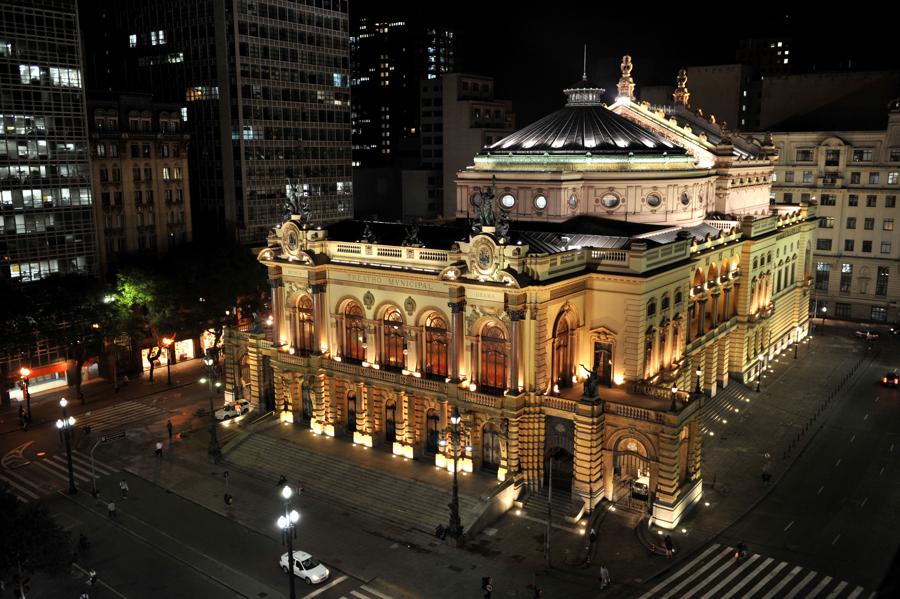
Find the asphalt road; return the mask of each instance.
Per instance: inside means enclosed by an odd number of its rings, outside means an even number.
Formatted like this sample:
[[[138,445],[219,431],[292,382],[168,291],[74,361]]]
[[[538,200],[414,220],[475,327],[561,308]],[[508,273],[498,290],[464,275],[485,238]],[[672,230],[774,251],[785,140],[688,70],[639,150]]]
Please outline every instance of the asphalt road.
[[[719,540],[724,545],[745,541],[750,550],[874,590],[885,576],[900,544],[897,532],[900,528],[900,420],[900,391],[882,386],[881,378],[886,371],[900,366],[897,340],[888,338],[879,343],[877,357],[859,371],[831,409],[825,413],[824,425],[776,488],[746,516],[722,534]],[[860,354],[866,350],[861,343]]]

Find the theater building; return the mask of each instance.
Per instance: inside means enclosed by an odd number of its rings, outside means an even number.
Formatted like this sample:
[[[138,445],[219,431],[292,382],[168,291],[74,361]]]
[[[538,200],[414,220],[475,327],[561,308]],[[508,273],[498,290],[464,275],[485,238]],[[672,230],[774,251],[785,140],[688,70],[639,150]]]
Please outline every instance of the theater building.
[[[411,229],[395,223],[346,221],[319,228],[300,211],[274,230],[258,259],[269,270],[274,308],[270,327],[260,324],[251,332],[227,332],[226,387],[277,412],[287,423],[452,469],[449,417],[455,407],[461,415],[462,469],[495,477],[519,493],[540,492],[548,486],[570,495],[578,509],[634,496],[635,480],[647,484],[646,507],[660,526],[673,527],[702,494],[701,395],[712,395],[727,385],[755,381],[769,357],[806,335],[810,244],[815,225],[814,206],[769,207],[770,180],[777,156],[773,147],[740,139],[680,103],[665,110],[635,103],[630,96],[630,59],[624,62],[619,98],[612,107],[600,103],[601,91],[583,80],[565,92],[569,100],[560,110],[484,149],[457,178],[457,222]]]

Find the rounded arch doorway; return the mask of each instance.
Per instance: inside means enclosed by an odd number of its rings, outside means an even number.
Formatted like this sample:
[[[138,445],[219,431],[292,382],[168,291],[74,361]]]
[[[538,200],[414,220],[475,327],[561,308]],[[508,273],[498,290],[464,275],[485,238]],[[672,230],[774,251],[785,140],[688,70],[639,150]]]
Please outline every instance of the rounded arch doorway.
[[[571,493],[572,486],[574,478],[574,456],[571,452],[564,448],[554,446],[547,449],[544,458],[544,464],[543,485],[545,489],[552,487],[553,492]]]
[[[634,437],[624,437],[615,444],[613,469],[614,473],[614,501],[618,503],[629,504],[636,506],[649,504],[650,499],[650,460],[648,451],[644,443]]]

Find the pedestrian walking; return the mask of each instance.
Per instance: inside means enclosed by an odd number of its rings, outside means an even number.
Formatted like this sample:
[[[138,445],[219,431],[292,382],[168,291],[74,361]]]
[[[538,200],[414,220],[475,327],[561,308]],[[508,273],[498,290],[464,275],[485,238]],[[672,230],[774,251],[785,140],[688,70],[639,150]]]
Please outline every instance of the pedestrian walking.
[[[171,446],[173,435],[173,425],[171,419],[168,419],[166,426],[168,433],[169,441]]]
[[[156,442],[155,449],[155,455],[158,459],[162,459],[163,450],[163,446],[161,442]]]
[[[89,577],[88,580],[89,585],[92,586],[96,585],[98,578],[96,571],[93,569],[91,569],[88,574]]]
[[[601,589],[602,589],[609,585],[611,581],[609,572],[605,565],[601,565],[600,570],[600,575]]]
[[[482,589],[484,593],[484,599],[491,599],[493,588],[492,581],[492,577],[488,576],[482,578]]]
[[[664,544],[666,552],[667,557],[671,558],[674,553],[674,549],[673,542],[670,536],[666,535],[664,539]]]
[[[119,484],[120,489],[123,500],[128,498],[129,488],[127,481],[124,479],[122,479]]]
[[[589,536],[589,542],[592,547],[595,543],[597,539],[597,535],[595,530],[593,527],[590,529]]]
[[[108,510],[108,514],[111,519],[117,519],[116,505],[114,501],[110,500],[107,506]]]

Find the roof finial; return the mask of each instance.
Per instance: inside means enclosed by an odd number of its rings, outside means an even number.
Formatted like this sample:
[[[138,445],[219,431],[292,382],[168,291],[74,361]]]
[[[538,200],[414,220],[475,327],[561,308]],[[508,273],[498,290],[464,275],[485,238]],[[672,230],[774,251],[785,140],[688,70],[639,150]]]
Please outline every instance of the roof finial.
[[[587,81],[586,68],[586,64],[587,46],[588,45],[584,44],[583,61],[583,72],[582,81]]]
[[[684,69],[679,69],[677,76],[677,87],[673,95],[673,100],[676,105],[681,105],[688,109],[689,105],[690,93],[687,87],[687,71]]]
[[[617,101],[622,101],[626,100],[630,101],[634,101],[634,91],[635,85],[631,73],[633,67],[631,55],[624,55],[620,66],[621,70],[621,76],[617,85],[618,93]]]

